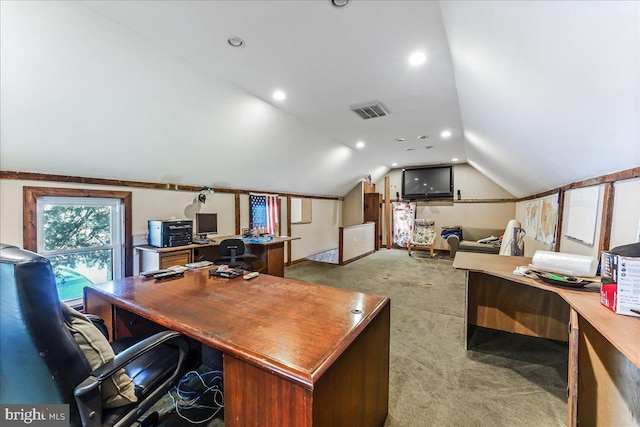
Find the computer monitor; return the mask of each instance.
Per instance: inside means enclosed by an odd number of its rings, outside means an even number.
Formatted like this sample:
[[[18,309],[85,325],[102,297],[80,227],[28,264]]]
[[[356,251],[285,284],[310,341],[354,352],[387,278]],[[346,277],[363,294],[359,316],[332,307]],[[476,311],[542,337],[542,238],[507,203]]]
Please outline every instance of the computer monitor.
[[[196,213],[196,233],[199,237],[204,238],[209,234],[217,234],[217,213]]]

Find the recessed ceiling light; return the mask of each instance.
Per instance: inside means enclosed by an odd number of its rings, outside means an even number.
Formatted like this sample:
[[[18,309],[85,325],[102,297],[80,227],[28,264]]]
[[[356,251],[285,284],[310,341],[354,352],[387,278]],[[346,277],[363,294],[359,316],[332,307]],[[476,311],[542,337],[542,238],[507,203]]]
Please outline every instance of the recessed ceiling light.
[[[356,143],[356,147],[359,148],[364,148],[365,144],[363,141],[359,141]]]
[[[283,91],[279,90],[275,90],[272,95],[274,99],[280,101],[285,99],[286,98],[286,94]]]
[[[419,139],[425,139],[429,137],[426,135],[420,135],[416,138]]]
[[[413,148],[406,148],[405,151],[412,151],[415,149]]]
[[[421,65],[422,64],[426,61],[426,57],[424,53],[420,52],[416,52],[412,54],[411,54],[409,58],[409,64],[413,66]]]
[[[453,163],[454,162],[459,161],[459,159],[457,158],[452,158]]]
[[[393,162],[391,166],[393,167],[396,167],[398,164],[394,162],[394,164]]]
[[[431,149],[435,147],[432,145],[428,146],[423,147],[426,149]]]
[[[336,7],[342,7],[346,6],[349,2],[351,0],[331,0],[331,4]]]
[[[451,131],[447,130],[445,130],[441,133],[441,137],[444,138],[449,138],[451,135],[452,134]]]
[[[244,47],[245,43],[243,39],[239,38],[240,37],[233,36],[228,39],[229,46],[230,45],[234,47]]]
[[[401,142],[405,141],[405,138],[399,137],[400,138],[396,138],[395,141],[397,142]]]

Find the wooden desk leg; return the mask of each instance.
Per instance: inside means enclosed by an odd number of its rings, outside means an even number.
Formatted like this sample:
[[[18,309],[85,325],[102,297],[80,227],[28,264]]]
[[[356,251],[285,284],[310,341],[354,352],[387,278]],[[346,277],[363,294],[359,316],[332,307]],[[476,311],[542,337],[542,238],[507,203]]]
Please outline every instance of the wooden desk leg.
[[[568,378],[568,427],[575,427],[577,424],[577,413],[578,391],[578,358],[579,336],[579,329],[578,314],[575,310],[571,309],[570,313],[569,332]]]
[[[284,242],[278,244],[268,245],[266,251],[266,256],[267,274],[275,276],[284,277]]]
[[[471,337],[471,329],[473,329],[469,324],[469,272],[467,269],[465,272],[465,303],[464,326],[464,346],[465,350],[468,350]]]
[[[225,401],[224,418],[225,427],[261,426],[304,427],[312,426],[312,392],[288,380],[229,355],[225,354],[223,358],[224,394]]]
[[[109,333],[109,339],[113,340],[115,335],[114,320],[114,311],[111,303],[100,296],[100,294],[94,292],[89,288],[84,288],[84,305],[83,307],[84,313],[97,315],[103,319]]]

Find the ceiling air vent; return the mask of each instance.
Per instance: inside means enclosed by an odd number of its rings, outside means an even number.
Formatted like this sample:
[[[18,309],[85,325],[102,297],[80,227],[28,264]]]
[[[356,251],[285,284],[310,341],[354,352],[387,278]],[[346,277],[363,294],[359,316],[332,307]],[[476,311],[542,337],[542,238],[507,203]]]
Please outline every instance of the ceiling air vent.
[[[379,102],[375,101],[367,103],[356,105],[351,106],[350,109],[360,116],[363,120],[385,116],[389,114],[385,107]]]

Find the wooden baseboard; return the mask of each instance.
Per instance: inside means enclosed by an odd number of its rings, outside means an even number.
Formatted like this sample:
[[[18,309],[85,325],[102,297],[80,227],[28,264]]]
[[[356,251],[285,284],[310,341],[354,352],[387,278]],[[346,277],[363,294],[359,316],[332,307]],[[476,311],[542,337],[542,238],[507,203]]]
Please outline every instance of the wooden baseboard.
[[[365,253],[353,258],[346,261],[341,262],[339,265],[345,265],[358,260],[374,253],[375,253],[375,250],[373,250],[366,253]]]

